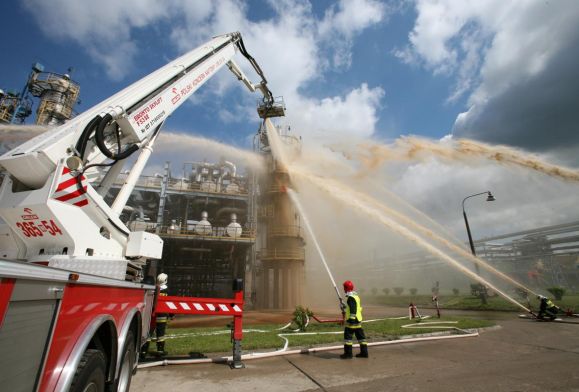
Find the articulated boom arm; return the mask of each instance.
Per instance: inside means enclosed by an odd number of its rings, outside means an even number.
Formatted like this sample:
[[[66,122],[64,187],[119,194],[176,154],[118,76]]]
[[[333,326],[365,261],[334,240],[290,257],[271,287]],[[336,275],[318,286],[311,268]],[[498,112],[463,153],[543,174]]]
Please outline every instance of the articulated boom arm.
[[[26,260],[75,257],[128,258],[137,259],[143,257],[160,258],[160,247],[155,245],[148,251],[142,247],[148,238],[149,244],[162,241],[156,236],[136,238],[119,219],[128,198],[152,151],[153,144],[164,121],[201,86],[227,64],[232,71],[251,91],[261,90],[265,104],[273,104],[273,97],[261,70],[253,58],[246,52],[240,33],[231,33],[217,37],[166,65],[59,127],[50,130],[0,157],[0,164],[8,173],[0,190],[0,216],[7,222],[18,248],[18,258]],[[121,171],[125,159],[140,149],[140,154],[125,184],[111,206],[106,205],[103,198]],[[251,83],[232,60],[237,50],[246,57],[262,80],[256,85]],[[104,177],[98,176],[103,167],[110,167]],[[103,179],[95,185],[96,178]]]
[[[75,155],[80,156],[86,164],[99,164],[108,159],[123,158],[146,144],[154,133],[156,128],[194,92],[234,57],[236,49],[240,50],[250,61],[262,79],[259,88],[264,94],[265,99],[273,101],[273,96],[266,86],[267,82],[255,60],[246,51],[239,33],[231,33],[217,37],[166,65],[66,123],[27,142],[0,157],[0,164],[14,177],[29,188],[38,188],[44,184],[60,160]],[[124,150],[119,153],[114,127],[112,121],[119,127],[121,141]],[[244,82],[253,92],[256,88],[244,77]],[[238,78],[241,72],[235,65],[238,72],[233,71]]]

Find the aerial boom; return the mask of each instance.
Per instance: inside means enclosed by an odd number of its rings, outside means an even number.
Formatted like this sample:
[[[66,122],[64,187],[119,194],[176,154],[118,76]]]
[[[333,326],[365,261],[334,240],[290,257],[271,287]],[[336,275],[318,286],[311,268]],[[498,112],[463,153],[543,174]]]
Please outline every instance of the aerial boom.
[[[83,140],[87,126],[91,125],[93,132],[98,131],[98,125],[102,126],[104,132],[114,132],[111,127],[101,122],[90,124],[98,116],[109,119],[120,127],[121,144],[132,146],[135,151],[139,148],[145,139],[151,137],[157,125],[161,123],[224,65],[233,58],[241,40],[240,33],[231,33],[215,37],[205,44],[180,57],[64,124],[46,132],[14,149],[0,157],[0,165],[19,181],[30,188],[39,188],[44,184],[62,158],[79,154],[78,149],[84,149],[85,156],[80,157],[89,164],[100,164],[118,153],[107,154],[100,149],[95,149],[98,134],[85,136],[88,140]],[[114,145],[116,140],[104,143]]]
[[[154,142],[164,121],[199,88],[227,63],[233,72],[251,91],[261,90],[265,106],[273,106],[273,97],[261,70],[253,58],[246,51],[240,34],[236,32],[215,37],[210,41],[173,61],[62,125],[34,138],[0,157],[0,164],[8,174],[0,187],[0,216],[9,226],[8,233],[15,243],[14,257],[22,260],[45,262],[52,266],[101,274],[112,277],[123,277],[128,263],[133,265],[147,258],[161,258],[162,241],[157,235],[149,233],[131,233],[119,217],[152,151]],[[105,203],[104,196],[121,171],[124,159],[139,151],[140,155],[112,205]],[[242,53],[262,79],[258,84],[252,84],[231,60],[238,51]],[[82,268],[91,260],[104,267],[105,272]]]

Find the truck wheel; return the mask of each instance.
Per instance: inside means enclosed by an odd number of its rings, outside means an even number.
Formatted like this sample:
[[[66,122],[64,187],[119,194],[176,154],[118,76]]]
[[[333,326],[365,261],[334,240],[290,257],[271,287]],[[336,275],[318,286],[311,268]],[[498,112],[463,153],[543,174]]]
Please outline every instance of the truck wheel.
[[[117,392],[128,392],[130,387],[131,380],[133,373],[133,369],[136,358],[134,333],[130,329],[127,334],[125,344],[121,358],[120,372],[119,377],[117,383]]]
[[[102,351],[94,349],[87,349],[82,356],[74,377],[69,392],[104,392],[105,385],[106,363],[105,356]]]

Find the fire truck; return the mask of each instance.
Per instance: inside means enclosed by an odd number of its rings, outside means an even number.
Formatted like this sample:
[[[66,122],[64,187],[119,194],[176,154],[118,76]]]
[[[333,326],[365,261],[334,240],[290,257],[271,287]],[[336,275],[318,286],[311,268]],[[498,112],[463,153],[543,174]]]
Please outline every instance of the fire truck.
[[[3,176],[0,191],[0,216],[5,223],[0,226],[0,389],[7,391],[127,391],[137,366],[139,351],[149,335],[151,319],[155,311],[188,314],[217,314],[235,316],[234,357],[240,358],[241,320],[243,297],[239,286],[233,299],[166,297],[156,303],[155,286],[146,282],[143,271],[149,260],[161,259],[163,242],[157,234],[141,231],[130,231],[119,217],[151,153],[165,119],[225,65],[252,92],[258,90],[264,95],[258,112],[262,118],[281,115],[261,69],[245,48],[241,35],[237,32],[219,36],[173,61],[67,122],[32,139],[0,157]],[[105,197],[132,154],[137,156],[123,185],[112,202],[106,203]],[[262,81],[252,84],[232,58],[238,51],[247,59]]]

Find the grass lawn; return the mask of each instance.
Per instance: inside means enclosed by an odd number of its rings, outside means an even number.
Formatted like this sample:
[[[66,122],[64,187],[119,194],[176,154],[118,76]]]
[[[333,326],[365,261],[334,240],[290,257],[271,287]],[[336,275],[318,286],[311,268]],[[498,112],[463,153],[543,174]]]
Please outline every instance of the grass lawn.
[[[439,304],[442,309],[481,310],[516,311],[521,311],[521,308],[500,296],[489,297],[486,305],[482,304],[480,298],[468,295],[439,295]],[[430,308],[434,307],[433,303],[430,295],[393,295],[383,296],[372,297],[368,296],[366,300],[370,303],[391,306],[398,306],[407,307],[411,302],[419,307]],[[555,304],[565,310],[569,308],[579,313],[579,294],[564,295],[561,301],[554,300]],[[539,305],[539,301],[535,298],[531,298],[531,308],[538,311]],[[515,296],[514,298],[525,306],[528,306],[525,301]]]
[[[323,344],[336,343],[340,345],[343,341],[343,327],[331,324],[319,324],[315,322],[308,327],[307,332],[315,332],[320,334],[299,336],[288,330],[280,331],[281,325],[264,325],[247,327],[241,344],[244,351],[255,351],[271,349],[278,349],[284,347],[284,340],[277,335],[283,332],[289,341],[289,347],[310,347]],[[191,353],[230,353],[232,346],[229,332],[221,328],[172,328],[168,327],[167,334],[166,350],[171,355],[187,355]],[[364,323],[364,328],[369,341],[395,339],[402,335],[421,334],[440,330],[426,328],[414,329],[405,329],[400,326],[412,323],[417,324],[434,321],[438,319],[429,319],[418,322],[405,319],[401,320],[386,320],[368,323]],[[443,317],[439,321],[459,321],[455,326],[462,329],[487,327],[493,325],[491,321],[448,317]]]

